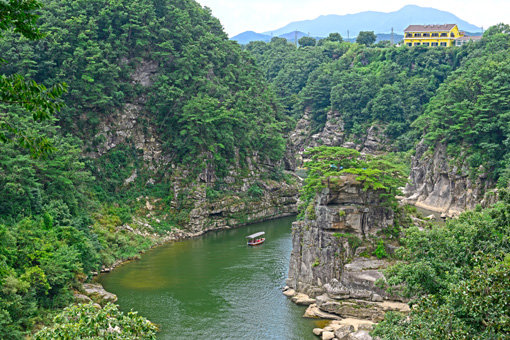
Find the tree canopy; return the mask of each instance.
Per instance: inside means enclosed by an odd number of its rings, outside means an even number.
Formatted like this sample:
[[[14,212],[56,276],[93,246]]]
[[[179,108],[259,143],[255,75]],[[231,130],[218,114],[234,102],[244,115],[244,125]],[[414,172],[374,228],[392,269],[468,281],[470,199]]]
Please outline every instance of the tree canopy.
[[[360,31],[356,39],[356,42],[364,45],[369,46],[374,44],[376,40],[376,36],[374,32],[372,31]]]

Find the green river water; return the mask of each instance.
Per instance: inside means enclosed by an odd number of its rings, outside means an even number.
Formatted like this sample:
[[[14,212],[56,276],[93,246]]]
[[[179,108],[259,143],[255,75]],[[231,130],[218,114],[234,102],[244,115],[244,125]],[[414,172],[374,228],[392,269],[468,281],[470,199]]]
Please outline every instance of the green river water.
[[[196,239],[173,243],[156,248],[144,254],[140,260],[130,262],[99,278],[105,289],[118,295],[120,308],[125,311],[133,309],[157,324],[160,328],[159,339],[316,339],[311,330],[319,325],[316,321],[301,318],[306,308],[297,306],[284,296],[281,289],[285,285],[291,249],[291,224],[295,217],[291,217],[255,224],[237,229],[213,232]],[[255,247],[247,247],[245,236],[258,231],[266,231],[266,243]]]

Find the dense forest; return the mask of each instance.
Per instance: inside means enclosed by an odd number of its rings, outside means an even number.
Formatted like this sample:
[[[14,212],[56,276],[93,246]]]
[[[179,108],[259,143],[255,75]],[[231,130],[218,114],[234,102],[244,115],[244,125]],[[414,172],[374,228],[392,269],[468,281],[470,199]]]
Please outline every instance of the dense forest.
[[[343,122],[335,126],[344,128],[354,141],[373,126],[382,127],[394,153],[388,153],[380,160],[369,155],[361,156],[356,150],[323,146],[305,151],[308,175],[301,193],[300,215],[312,219],[313,205],[309,203],[323,187],[325,178],[355,171],[366,186],[384,189],[394,197],[401,175],[406,172],[406,167],[399,166],[406,156],[402,152],[413,155],[415,145],[421,141],[429,147],[430,152],[439,145],[445,145],[452,164],[458,168],[465,165],[472,177],[480,176],[500,189],[500,202],[490,208],[467,212],[443,226],[438,225],[425,229],[414,227],[400,231],[400,247],[394,259],[397,263],[386,271],[387,283],[379,282],[386,289],[398,291],[404,287],[404,295],[411,299],[412,310],[409,316],[390,312],[372,333],[386,339],[504,339],[509,333],[509,243],[510,209],[508,191],[510,183],[510,26],[501,24],[487,29],[481,41],[458,48],[441,49],[390,47],[383,42],[375,45],[345,43],[337,33],[318,41],[313,39],[301,40],[299,47],[276,37],[270,43],[253,42],[244,47],[252,52],[264,71],[267,80],[273,84],[289,116],[299,119],[307,112],[311,115],[312,134],[324,128],[329,112],[338,112]]]
[[[510,28],[504,24],[490,28],[479,43],[456,48],[392,47],[385,43],[346,43],[338,33],[318,41],[306,38],[299,47],[275,37],[270,43],[254,42],[243,47],[229,40],[217,18],[192,0],[155,0],[119,1],[83,0],[62,1],[11,0],[0,4],[0,334],[3,339],[21,339],[56,321],[55,329],[45,329],[35,338],[105,336],[101,329],[85,329],[82,324],[104,322],[105,314],[116,319],[107,325],[121,327],[127,337],[154,337],[156,327],[134,313],[123,314],[110,305],[101,310],[91,305],[68,308],[83,281],[103,266],[131,257],[155,244],[160,233],[184,225],[189,211],[180,206],[168,212],[168,223],[153,224],[157,236],[131,232],[123,226],[145,212],[139,197],[154,197],[165,203],[194,199],[173,191],[174,182],[190,183],[210,167],[222,186],[207,188],[209,196],[229,194],[227,176],[250,168],[250,158],[275,167],[274,180],[280,180],[287,134],[306,111],[311,113],[313,132],[323,129],[329,111],[340,112],[346,132],[354,139],[375,124],[383,127],[392,151],[410,152],[421,139],[432,147],[445,142],[454,160],[467,163],[474,176],[484,171],[490,181],[502,189],[510,183]],[[452,337],[497,337],[509,333],[508,272],[508,197],[502,194],[500,203],[487,210],[467,213],[447,227],[425,232],[412,229],[403,239],[402,262],[389,273],[391,285],[406,284],[412,297],[424,296],[410,321],[391,314],[376,332],[384,337],[436,338],[443,330],[431,327],[447,317]],[[330,163],[312,163],[312,174],[305,187],[305,203],[309,202],[333,161],[375,186],[383,186],[394,196],[406,170],[395,154],[369,159],[345,149],[317,149]],[[124,113],[128,104],[136,113],[136,125],[163,145],[163,161],[150,167],[133,140],[99,151],[106,143],[104,123]],[[138,174],[131,182],[125,181],[134,173]]]
[[[244,47],[254,55],[263,70],[267,80],[273,84],[288,115],[298,119],[306,112],[310,112],[315,133],[323,128],[329,111],[339,112],[345,130],[354,139],[365,134],[368,128],[375,125],[383,128],[392,145],[393,151],[409,151],[422,137],[432,147],[440,143],[446,143],[452,157],[463,155],[459,162],[467,162],[473,174],[483,171],[503,188],[509,181],[509,136],[510,117],[508,57],[509,45],[508,25],[499,25],[486,30],[482,42],[449,49],[390,47],[384,42],[376,44],[355,44],[344,42],[338,34],[297,47],[281,38],[273,38],[270,43],[252,42]]]
[[[0,331],[4,339],[16,339],[50,321],[55,311],[68,305],[73,299],[73,292],[90,273],[123,258],[128,258],[151,246],[156,240],[141,233],[133,233],[121,227],[139,213],[136,198],[146,194],[162,198],[174,197],[168,179],[172,174],[173,163],[180,172],[184,166],[188,174],[183,180],[191,181],[206,165],[213,168],[221,178],[236,161],[241,168],[246,157],[255,153],[262,159],[280,160],[284,150],[282,131],[285,124],[279,104],[252,60],[235,42],[228,40],[218,20],[212,17],[209,10],[192,1],[76,1],[45,1],[43,6],[35,1],[10,2],[2,7],[1,65],[0,160]],[[133,142],[116,146],[104,154],[88,157],[104,140],[104,136],[98,133],[101,122],[121,110],[127,103],[136,106],[141,113],[137,123],[152,131],[167,151],[167,166],[149,170]],[[152,65],[157,71],[150,81],[137,80],[146,65]],[[136,168],[139,175],[134,183],[126,187],[125,180]],[[165,231],[170,228],[164,225],[155,229]]]

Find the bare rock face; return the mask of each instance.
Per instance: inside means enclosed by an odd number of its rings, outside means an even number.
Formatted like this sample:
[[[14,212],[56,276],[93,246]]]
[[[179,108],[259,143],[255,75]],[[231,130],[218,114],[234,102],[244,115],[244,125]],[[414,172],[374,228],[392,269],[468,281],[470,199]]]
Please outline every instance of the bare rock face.
[[[377,126],[370,127],[362,137],[355,142],[349,139],[344,128],[344,123],[340,113],[336,111],[329,111],[327,114],[327,120],[322,130],[316,133],[312,133],[312,115],[309,109],[306,109],[301,119],[297,122],[295,130],[289,135],[287,148],[288,152],[286,159],[287,169],[294,169],[303,163],[302,154],[307,148],[321,146],[321,145],[330,146],[340,146],[355,149],[363,153],[376,154],[383,152],[388,151],[390,144],[384,133],[384,129]]]
[[[228,197],[215,200],[208,200],[206,196],[206,186],[195,185],[193,189],[194,190],[193,197],[194,206],[190,213],[189,224],[185,227],[190,231],[195,232],[227,228],[280,217],[295,215],[297,213],[298,179],[295,184],[260,179],[261,172],[254,171],[251,178],[242,178],[240,183],[232,183],[232,189],[239,192]],[[249,188],[256,183],[260,186],[262,192],[259,197],[255,197],[248,201],[241,196],[249,190]],[[239,182],[239,176],[233,174],[232,176]],[[201,184],[205,181],[198,182]]]
[[[402,297],[391,295],[377,285],[378,281],[386,281],[382,271],[390,264],[386,261],[370,257],[370,239],[394,223],[394,214],[392,209],[385,206],[379,191],[363,190],[361,183],[356,180],[356,176],[347,174],[339,177],[330,177],[321,193],[316,195],[313,213],[307,213],[307,219],[293,223],[293,245],[287,282],[288,288],[295,296],[302,292],[315,299],[315,303],[310,305],[306,312],[307,317],[326,317],[330,319],[345,319],[356,320],[356,324],[371,324],[381,321],[387,311],[409,311],[409,307]],[[337,331],[336,339],[367,339],[368,331],[356,329],[356,333],[350,327],[346,332]],[[360,246],[364,241],[366,246]]]
[[[416,153],[412,161],[412,167],[410,177],[410,181],[405,188],[404,193],[407,197],[403,201],[426,209],[443,213],[448,217],[456,216],[465,210],[473,208],[484,199],[485,194],[493,184],[487,181],[484,174],[474,179],[468,175],[468,169],[466,165],[455,165],[451,164],[451,157],[447,155],[446,145],[442,144],[437,145],[433,150],[422,141],[416,148]]]
[[[143,122],[150,119],[142,104],[133,104],[127,103],[121,110],[117,111],[106,117],[101,121],[98,128],[99,132],[94,137],[93,143],[97,145],[92,152],[87,153],[87,156],[94,158],[100,157],[116,147],[120,145],[133,143],[134,147],[141,152],[143,159],[150,170],[155,170],[159,167],[165,166],[170,163],[170,156],[164,154],[162,143],[158,140],[156,130],[150,125],[144,126]],[[134,173],[132,179],[128,179],[128,182],[134,180],[136,173]]]
[[[355,250],[342,238],[337,237],[338,234],[349,234],[360,239],[374,234],[388,226],[393,224],[393,211],[389,208],[383,206],[380,196],[380,192],[370,190],[364,191],[360,182],[356,181],[356,176],[349,174],[335,178],[331,178],[327,186],[316,198],[315,212],[316,220],[310,220],[298,221],[293,224],[293,249],[290,261],[289,277],[286,283],[292,288],[313,297],[326,292],[326,284],[348,281],[360,283],[355,286],[351,285],[349,289],[361,290],[371,285],[362,282],[369,281],[373,284],[379,276],[376,272],[355,273],[354,264],[347,264],[346,259],[354,256]]]

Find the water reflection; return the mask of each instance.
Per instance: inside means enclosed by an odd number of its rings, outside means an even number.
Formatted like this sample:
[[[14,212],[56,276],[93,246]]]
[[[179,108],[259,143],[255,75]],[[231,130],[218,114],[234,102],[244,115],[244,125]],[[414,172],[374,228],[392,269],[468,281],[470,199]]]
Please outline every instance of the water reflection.
[[[131,262],[100,278],[106,289],[118,295],[120,308],[124,310],[135,309],[161,327],[159,338],[165,339],[316,339],[311,331],[316,322],[301,317],[305,309],[292,304],[281,292],[287,275],[291,246],[291,224],[294,218],[284,218],[278,220],[261,223],[238,229],[211,233],[200,238],[171,244],[151,250],[138,261]],[[264,244],[254,247],[246,246],[245,236],[258,231],[265,231],[267,240]]]

